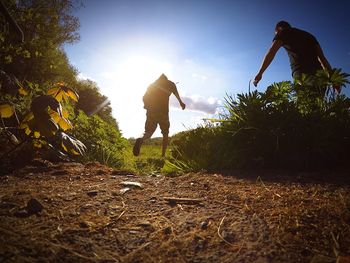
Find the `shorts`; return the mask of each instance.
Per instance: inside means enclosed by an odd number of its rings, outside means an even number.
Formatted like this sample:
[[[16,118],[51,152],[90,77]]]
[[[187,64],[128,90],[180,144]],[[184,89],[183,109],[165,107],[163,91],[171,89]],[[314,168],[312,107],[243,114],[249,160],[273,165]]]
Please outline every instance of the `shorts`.
[[[302,76],[302,74],[311,75],[315,75],[319,70],[323,70],[322,69],[321,65],[320,67],[306,67],[308,68],[294,70],[292,73],[293,78],[296,79],[300,79]]]
[[[169,120],[169,116],[167,112],[155,112],[147,111],[146,115],[147,117],[146,121],[145,126],[144,138],[150,138],[156,129],[158,124],[159,124],[161,131],[163,135],[168,135],[169,131],[170,124]]]

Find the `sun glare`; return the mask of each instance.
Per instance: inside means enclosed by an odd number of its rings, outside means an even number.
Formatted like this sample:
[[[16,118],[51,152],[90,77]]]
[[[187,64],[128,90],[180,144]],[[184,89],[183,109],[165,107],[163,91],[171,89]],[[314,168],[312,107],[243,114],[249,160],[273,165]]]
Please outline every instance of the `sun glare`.
[[[123,62],[119,65],[116,76],[116,84],[118,87],[118,91],[122,91],[122,95],[131,95],[135,96],[135,93],[144,93],[149,84],[153,82],[163,73],[168,74],[170,73],[171,67],[169,63],[158,61],[158,60],[142,56],[133,56],[128,58]]]
[[[111,100],[113,110],[116,117],[121,126],[123,132],[129,136],[139,136],[143,131],[145,116],[145,112],[143,106],[142,97],[146,91],[147,87],[159,77],[163,73],[168,76],[172,76],[172,68],[171,64],[163,61],[155,57],[137,56],[130,56],[122,61],[118,61],[116,65],[108,65],[114,70],[105,75],[105,79],[109,79],[106,85],[110,87],[107,91],[106,94]]]

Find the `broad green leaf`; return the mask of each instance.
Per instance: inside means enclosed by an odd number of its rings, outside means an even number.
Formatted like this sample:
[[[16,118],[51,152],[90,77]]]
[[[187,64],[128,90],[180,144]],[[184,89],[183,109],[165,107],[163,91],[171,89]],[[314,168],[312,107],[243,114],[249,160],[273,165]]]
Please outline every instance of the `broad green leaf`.
[[[21,87],[18,91],[20,95],[23,95],[24,96],[28,94],[28,91],[23,88],[25,87]]]
[[[57,88],[52,88],[47,91],[47,94],[52,96],[55,97],[58,93],[60,90],[60,89],[56,87]]]
[[[1,118],[7,118],[11,117],[14,113],[14,111],[13,106],[12,106],[9,104],[3,104],[1,105],[0,106],[0,114]]]
[[[74,91],[70,89],[69,89],[67,93],[67,95],[75,101],[78,102],[79,97],[77,93]]]
[[[33,146],[36,148],[42,148],[42,144],[43,145],[41,141],[39,140],[33,140]]]
[[[63,132],[61,132],[60,135],[61,135],[62,143],[62,148],[67,152],[76,155],[84,155],[86,148],[86,146],[80,141],[74,138]]]
[[[25,128],[25,133],[28,137],[31,133],[31,131],[28,126]]]
[[[47,94],[53,96],[57,101],[61,102],[63,98],[66,102],[70,98],[77,102],[79,97],[77,93],[75,91],[68,87],[63,83],[61,82],[56,84],[56,87],[52,88],[48,90]]]
[[[25,127],[25,125],[28,126],[28,122],[34,118],[34,114],[31,112],[30,111],[22,121],[20,127],[21,129]]]
[[[58,124],[60,128],[64,131],[66,131],[68,129],[72,129],[73,127],[69,120],[61,116],[60,115],[60,114],[53,110],[51,110],[50,107],[48,111],[50,116],[56,124]]]
[[[60,122],[61,118],[60,114],[57,112],[53,110],[49,107],[48,112],[51,118],[58,124]]]
[[[62,116],[67,119],[69,116],[69,112],[64,108],[62,108]]]
[[[72,124],[69,122],[70,121],[64,118],[60,118],[59,122],[58,123],[58,124],[63,131],[65,131],[69,129],[72,129],[73,128]]]

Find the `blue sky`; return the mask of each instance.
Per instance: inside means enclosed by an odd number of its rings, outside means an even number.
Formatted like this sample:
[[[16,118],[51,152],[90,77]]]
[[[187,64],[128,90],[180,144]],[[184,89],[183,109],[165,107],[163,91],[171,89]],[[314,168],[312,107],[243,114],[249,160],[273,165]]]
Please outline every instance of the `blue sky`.
[[[281,20],[287,20],[293,26],[303,29],[315,35],[320,43],[327,58],[333,67],[341,68],[346,72],[350,73],[350,25],[347,21],[350,8],[350,1],[266,1],[262,0],[208,1],[178,1],[154,0],[150,1],[86,0],[83,8],[76,13],[80,20],[81,26],[80,30],[81,40],[77,44],[64,46],[70,61],[78,70],[81,78],[88,78],[96,81],[102,93],[110,98],[113,112],[125,137],[137,137],[142,134],[144,128],[145,114],[142,102],[142,97],[148,85],[156,79],[162,72],[177,84],[179,92],[188,106],[184,112],[180,110],[174,98],[171,102],[170,117],[171,125],[170,134],[196,127],[203,118],[213,117],[218,111],[226,93],[233,94],[247,91],[249,80],[255,76],[263,58],[272,41],[275,23]],[[266,71],[258,87],[262,91],[271,83],[284,80],[291,80],[290,68],[287,54],[284,49],[280,49],[271,65]],[[160,136],[159,129],[153,136]]]

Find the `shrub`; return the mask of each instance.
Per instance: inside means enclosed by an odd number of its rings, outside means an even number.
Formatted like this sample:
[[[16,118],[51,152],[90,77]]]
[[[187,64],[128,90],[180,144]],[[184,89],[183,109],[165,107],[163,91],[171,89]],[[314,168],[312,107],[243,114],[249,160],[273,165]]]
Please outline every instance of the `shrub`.
[[[98,161],[103,164],[114,167],[121,167],[123,164],[123,152],[128,144],[127,140],[123,138],[117,128],[103,120],[98,115],[93,115],[89,117],[82,111],[79,111],[77,117],[73,122],[75,127],[74,132],[75,137],[82,141],[87,147],[85,155],[80,157],[82,161]]]
[[[209,169],[214,169],[248,167],[262,167],[312,169],[339,167],[346,167],[347,163],[346,150],[350,145],[350,99],[343,95],[336,94],[331,87],[335,85],[344,87],[349,75],[336,70],[331,75],[321,71],[315,76],[305,76],[294,82],[281,82],[270,85],[265,92],[254,91],[244,94],[238,94],[236,99],[230,95],[225,96],[225,113],[217,120],[213,120],[220,125],[201,127],[178,134],[173,142],[175,151],[173,156],[180,162],[184,162],[195,171],[200,168]]]

